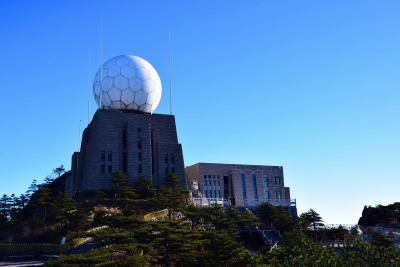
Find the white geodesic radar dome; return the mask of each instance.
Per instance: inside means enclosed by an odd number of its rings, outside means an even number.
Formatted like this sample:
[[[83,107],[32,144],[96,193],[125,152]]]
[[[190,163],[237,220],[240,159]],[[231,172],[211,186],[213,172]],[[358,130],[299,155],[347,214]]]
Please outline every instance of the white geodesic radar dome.
[[[160,102],[162,90],[161,81],[158,74],[154,68],[148,61],[136,56],[122,55],[113,58],[104,63],[98,71],[95,77],[93,85],[93,91],[96,103],[100,108],[111,109],[137,110],[150,113],[154,112]]]

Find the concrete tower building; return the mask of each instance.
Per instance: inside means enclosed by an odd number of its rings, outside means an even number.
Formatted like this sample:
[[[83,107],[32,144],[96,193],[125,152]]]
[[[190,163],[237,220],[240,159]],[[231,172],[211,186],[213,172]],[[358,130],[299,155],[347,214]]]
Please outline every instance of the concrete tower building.
[[[141,176],[149,178],[158,189],[162,186],[167,175],[174,172],[180,178],[184,187],[185,178],[182,148],[178,141],[174,115],[153,114],[161,98],[161,81],[155,69],[146,61],[138,57],[122,55],[114,58],[103,64],[96,75],[93,87],[95,99],[99,107],[90,123],[83,133],[80,152],[75,152],[72,157],[72,170],[71,177],[66,184],[72,192],[77,193],[93,190],[108,189],[112,188],[112,172],[123,171],[128,177],[129,182],[133,183]]]

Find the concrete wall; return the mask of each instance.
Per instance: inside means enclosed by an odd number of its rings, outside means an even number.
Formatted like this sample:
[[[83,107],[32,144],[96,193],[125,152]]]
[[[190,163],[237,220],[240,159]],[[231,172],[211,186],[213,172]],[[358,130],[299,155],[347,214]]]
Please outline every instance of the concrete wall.
[[[230,185],[228,185],[230,197],[233,198],[236,206],[243,206],[247,203],[250,204],[258,199],[259,202],[265,201],[264,194],[265,189],[264,184],[264,177],[268,176],[268,184],[267,191],[269,191],[269,199],[272,200],[277,199],[278,196],[276,192],[280,192],[281,199],[290,199],[290,192],[289,187],[284,187],[284,179],[283,168],[280,166],[245,165],[239,164],[228,164],[206,163],[198,163],[185,168],[186,175],[189,183],[196,181],[199,185],[200,194],[207,190],[221,190],[220,195],[223,196],[224,184],[223,176],[228,176]],[[215,177],[220,177],[220,186],[210,186],[209,183],[205,186],[204,179],[204,175],[208,177],[211,176],[211,181],[215,175]],[[244,174],[247,197],[245,200],[243,196],[242,175]],[[254,190],[253,181],[253,174],[256,178],[256,190]]]

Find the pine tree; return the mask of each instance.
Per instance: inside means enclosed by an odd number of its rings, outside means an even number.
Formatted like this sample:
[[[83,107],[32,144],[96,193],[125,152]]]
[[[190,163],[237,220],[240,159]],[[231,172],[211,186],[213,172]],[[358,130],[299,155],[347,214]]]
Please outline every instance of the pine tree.
[[[167,175],[165,182],[165,186],[168,187],[175,189],[181,189],[181,184],[180,179],[175,173],[171,173]]]
[[[37,181],[38,180],[34,179],[28,189],[25,194],[26,198],[28,198],[29,199],[38,189]]]
[[[47,218],[47,214],[49,206],[50,201],[50,197],[51,191],[46,185],[39,185],[37,190],[34,195],[32,195],[33,200],[32,203],[34,208],[38,208],[43,210],[43,221],[46,222]]]
[[[152,183],[148,178],[141,176],[138,180],[134,185],[134,188],[140,198],[146,199],[154,197],[156,191],[153,184]]]
[[[123,188],[128,185],[128,178],[125,173],[124,173],[121,171],[116,171],[118,172],[114,172],[112,176],[112,181],[114,188],[114,199],[117,199],[118,194],[121,192],[122,192]]]
[[[54,169],[53,168],[53,173],[58,177],[60,177],[64,172],[65,174],[65,169],[63,165],[60,165],[60,166]]]
[[[256,212],[262,223],[266,226],[272,226],[276,229],[282,234],[292,229],[294,225],[293,219],[286,208],[279,206],[274,206],[268,203],[264,203],[258,207]]]
[[[311,227],[312,225],[315,236],[315,241],[319,240],[318,239],[317,232],[318,228],[324,226],[323,221],[321,217],[317,212],[312,209],[311,209],[307,212],[303,213],[300,215],[301,223],[304,226],[302,227],[307,226],[308,229],[310,225]]]
[[[0,200],[0,211],[2,219],[2,220],[9,221],[10,218],[11,204],[12,199],[7,194],[3,194],[3,195]]]

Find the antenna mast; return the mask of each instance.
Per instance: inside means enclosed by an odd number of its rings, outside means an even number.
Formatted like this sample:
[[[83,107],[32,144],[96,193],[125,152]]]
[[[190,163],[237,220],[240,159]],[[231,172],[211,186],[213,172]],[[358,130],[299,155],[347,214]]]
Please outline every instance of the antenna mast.
[[[171,58],[171,32],[169,27],[168,30],[168,37],[169,61],[169,87],[170,105],[170,115],[172,115],[172,75]]]
[[[80,120],[79,123],[78,138],[78,152],[80,152],[80,148],[81,136],[81,126],[82,120]]]
[[[103,62],[103,19],[101,15],[100,20],[100,95],[99,99],[100,97],[99,103],[100,101],[100,109],[102,109],[102,96],[103,92],[102,88],[103,76],[103,70],[102,66]]]
[[[91,79],[91,74],[92,54],[90,49],[88,52],[89,59],[88,79],[88,99],[87,106],[87,117],[88,121],[87,123],[89,126],[90,120],[90,97]]]

